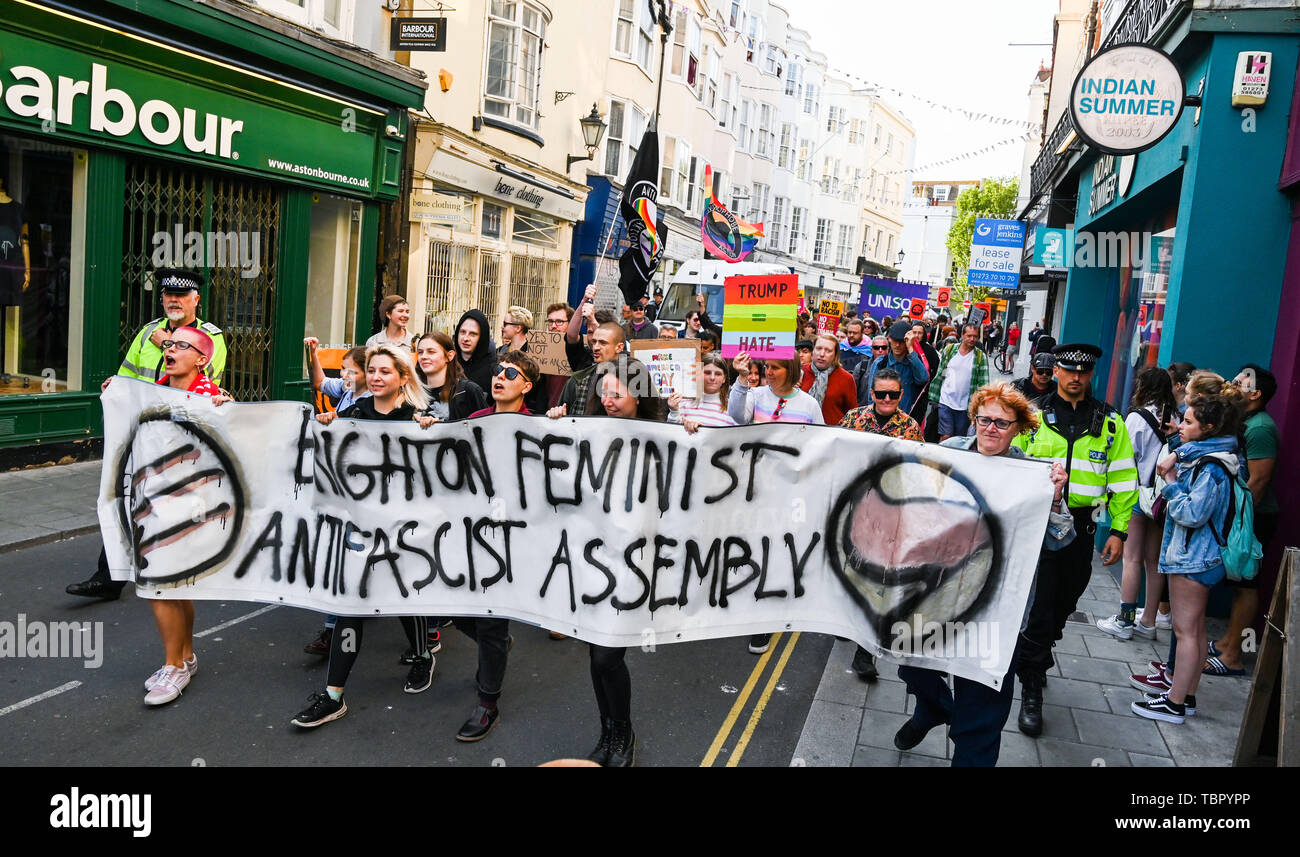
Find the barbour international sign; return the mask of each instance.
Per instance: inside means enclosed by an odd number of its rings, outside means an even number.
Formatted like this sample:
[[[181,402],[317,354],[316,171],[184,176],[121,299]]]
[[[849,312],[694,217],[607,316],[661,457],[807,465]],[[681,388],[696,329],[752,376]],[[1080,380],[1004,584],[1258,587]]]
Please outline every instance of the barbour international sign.
[[[206,61],[184,52],[173,58],[140,52],[139,66],[8,31],[0,20],[0,123],[41,133],[53,141],[80,141],[202,161],[285,180],[332,185],[363,193],[370,192],[375,168],[375,139],[384,118],[367,109],[296,87],[290,88],[220,63],[211,63],[207,79],[199,75]],[[157,45],[155,51],[171,50]]]

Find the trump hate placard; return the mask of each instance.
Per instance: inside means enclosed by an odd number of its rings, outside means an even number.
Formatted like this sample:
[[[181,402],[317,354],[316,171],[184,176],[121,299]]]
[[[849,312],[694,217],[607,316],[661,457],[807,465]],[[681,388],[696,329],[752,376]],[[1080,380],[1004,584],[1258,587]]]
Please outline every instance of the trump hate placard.
[[[728,359],[743,351],[756,359],[793,359],[799,300],[798,278],[794,275],[729,276],[724,282],[724,315],[721,356]]]

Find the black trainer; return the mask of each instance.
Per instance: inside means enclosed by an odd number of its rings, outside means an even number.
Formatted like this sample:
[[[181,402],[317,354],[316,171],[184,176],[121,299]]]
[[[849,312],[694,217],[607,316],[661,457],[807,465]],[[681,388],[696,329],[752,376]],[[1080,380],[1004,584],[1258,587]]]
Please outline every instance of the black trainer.
[[[1134,713],[1143,718],[1178,724],[1184,723],[1186,716],[1186,705],[1172,702],[1166,694],[1153,698],[1148,698],[1142,701],[1132,703],[1131,708]]]
[[[1197,706],[1195,694],[1188,694],[1185,698],[1184,708],[1186,716],[1194,716],[1197,712]],[[1152,701],[1159,698],[1162,694],[1145,693],[1146,701]]]
[[[304,728],[312,728],[340,718],[347,713],[347,706],[342,697],[336,701],[329,696],[328,692],[313,693],[309,698],[311,704],[292,719],[291,724]]]
[[[427,652],[432,655],[441,651],[440,632],[436,630],[427,632]],[[400,665],[412,665],[416,660],[416,655],[413,649],[408,647],[399,659]]]
[[[469,717],[457,733],[456,740],[464,742],[476,742],[481,740],[494,728],[500,717],[499,709],[495,707],[490,709],[480,704],[474,708]]]
[[[751,654],[761,654],[767,651],[770,645],[771,633],[767,634],[756,634],[749,637],[748,650]]]
[[[436,659],[431,655],[424,658],[418,658],[414,660],[410,668],[404,688],[404,692],[411,694],[420,693],[429,688],[432,682]]]

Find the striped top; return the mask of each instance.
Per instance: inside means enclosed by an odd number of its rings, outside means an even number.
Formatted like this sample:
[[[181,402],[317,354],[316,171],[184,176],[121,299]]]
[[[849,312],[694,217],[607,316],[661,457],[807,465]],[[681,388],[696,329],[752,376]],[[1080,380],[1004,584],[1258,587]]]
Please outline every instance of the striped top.
[[[727,427],[736,425],[735,420],[722,408],[720,395],[704,393],[698,402],[692,401],[683,401],[678,411],[669,411],[668,422],[679,423],[688,418],[703,427]]]
[[[761,386],[755,389],[743,386],[737,381],[730,390],[728,413],[739,424],[777,422],[825,425],[821,406],[814,397],[796,387],[789,396],[779,397],[767,386]]]

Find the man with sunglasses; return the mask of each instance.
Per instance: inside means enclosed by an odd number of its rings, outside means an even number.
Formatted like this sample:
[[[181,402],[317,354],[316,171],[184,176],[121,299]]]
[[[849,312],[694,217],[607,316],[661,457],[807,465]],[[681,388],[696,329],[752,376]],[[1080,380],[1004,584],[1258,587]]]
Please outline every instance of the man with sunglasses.
[[[204,373],[214,385],[220,383],[225,368],[227,352],[224,334],[218,326],[196,318],[204,276],[198,272],[175,268],[156,268],[153,275],[153,283],[160,293],[165,316],[153,320],[143,326],[130,345],[115,375],[104,379],[100,390],[106,389],[112,377],[123,376],[154,383],[165,377],[163,342],[175,340],[177,331],[184,328],[200,330],[212,341]],[[125,583],[111,580],[105,553],[101,552],[97,570],[90,579],[68,585],[65,591],[71,595],[115,601],[119,596]]]
[[[1055,391],[1055,383],[1053,379],[1053,371],[1055,364],[1055,358],[1051,353],[1041,352],[1032,356],[1031,363],[1031,370],[1029,375],[1014,382],[1014,386],[1033,403]]]
[[[1016,437],[1013,443],[1032,457],[1062,463],[1067,473],[1067,501],[1078,536],[1065,548],[1044,553],[1040,561],[1029,618],[1021,635],[1017,673],[1023,686],[1019,730],[1034,738],[1043,730],[1043,693],[1047,672],[1053,665],[1052,649],[1091,578],[1098,507],[1107,505],[1110,517],[1109,533],[1102,555],[1103,566],[1121,561],[1131,513],[1138,498],[1138,476],[1132,444],[1124,419],[1107,403],[1091,396],[1090,387],[1095,365],[1103,350],[1090,344],[1065,344],[1054,348],[1056,389],[1037,401],[1042,414],[1039,428]]]

